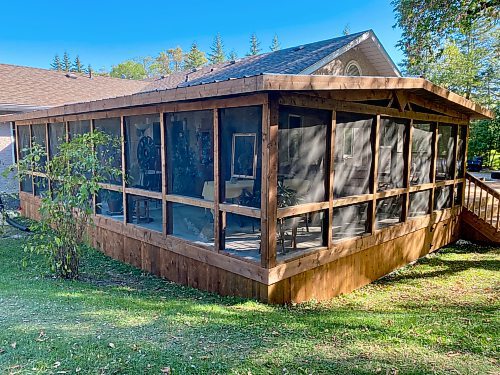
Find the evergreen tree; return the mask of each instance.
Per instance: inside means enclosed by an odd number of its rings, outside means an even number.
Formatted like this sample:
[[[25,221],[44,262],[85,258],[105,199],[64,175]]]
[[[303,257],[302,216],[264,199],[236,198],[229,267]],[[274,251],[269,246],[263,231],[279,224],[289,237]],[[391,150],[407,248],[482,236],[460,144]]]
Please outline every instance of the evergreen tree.
[[[71,64],[69,56],[67,52],[65,50],[63,57],[62,65],[62,69],[67,72],[69,72],[71,69]]]
[[[349,24],[346,24],[344,27],[343,31],[342,32],[343,35],[346,36],[350,34],[351,33]]]
[[[204,52],[198,49],[196,42],[193,42],[190,51],[185,55],[184,59],[184,63],[185,69],[193,69],[197,68],[206,64],[208,60],[207,59]]]
[[[83,73],[84,72],[84,68],[82,63],[78,55],[77,55],[71,69],[71,71],[79,73]]]
[[[254,56],[259,54],[261,50],[260,46],[260,42],[259,42],[255,33],[251,35],[250,42],[250,50],[247,56]]]
[[[228,58],[229,61],[233,61],[237,60],[238,57],[236,52],[234,49],[229,53]]]
[[[93,72],[92,68],[90,64],[88,64],[86,71],[87,74],[91,76]]]
[[[273,38],[272,43],[270,47],[270,50],[273,52],[277,51],[281,49],[281,47],[277,34],[275,34]]]
[[[213,43],[211,47],[211,52],[209,55],[209,59],[211,64],[215,64],[224,62],[225,60],[225,56],[223,48],[223,44],[222,39],[219,33],[218,32],[214,39]]]
[[[57,53],[54,57],[53,61],[51,64],[51,69],[53,70],[60,71],[62,70],[62,66],[60,58],[58,54]]]

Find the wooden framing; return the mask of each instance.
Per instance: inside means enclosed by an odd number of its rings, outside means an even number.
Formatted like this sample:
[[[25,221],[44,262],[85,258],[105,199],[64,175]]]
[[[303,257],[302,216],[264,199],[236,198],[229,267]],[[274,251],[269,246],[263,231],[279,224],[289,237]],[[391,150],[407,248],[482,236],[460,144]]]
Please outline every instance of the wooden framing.
[[[455,175],[450,180],[436,181],[437,139],[437,123],[433,128],[432,178],[430,183],[410,186],[413,120],[450,123],[456,130],[454,142],[456,163],[459,124],[466,124],[472,116],[488,116],[489,112],[442,89],[430,86],[422,79],[373,79],[335,77],[288,77],[265,75],[247,79],[173,90],[61,107],[16,117],[16,126],[30,126],[43,120],[48,135],[48,123],[63,122],[69,138],[68,122],[79,120],[119,117],[121,138],[126,139],[125,116],[144,114],[160,114],[160,123],[162,180],[161,193],[128,187],[124,178],[121,186],[101,183],[102,188],[123,193],[124,222],[99,215],[95,216],[94,244],[111,256],[180,283],[224,294],[235,294],[275,303],[327,298],[363,285],[392,270],[457,238],[461,208],[457,206],[433,213],[435,187],[462,185],[465,192],[465,177]],[[325,165],[325,201],[282,208],[277,208],[279,110],[281,105],[330,110],[331,120],[327,125]],[[168,136],[165,120],[165,113],[211,109],[213,116],[214,201],[167,193],[171,169],[167,162]],[[222,162],[220,108],[262,105],[261,172],[260,208],[248,207],[232,203],[226,203]],[[372,154],[372,167],[370,171],[370,193],[335,199],[333,195],[337,110],[373,115],[376,119],[371,132]],[[410,119],[405,138],[404,184],[402,188],[378,191],[379,145],[380,122],[382,116]],[[322,246],[281,256],[277,254],[277,223],[279,219],[318,212],[327,212],[322,223]],[[213,211],[214,247],[190,242],[172,235],[172,221],[168,205],[170,201]],[[225,252],[225,233],[227,212],[260,220],[260,258],[257,262]],[[337,242],[332,239],[333,209],[365,202],[369,203],[369,233]],[[162,232],[156,232],[127,222],[127,193],[163,201]],[[378,200],[399,195],[404,197],[401,222],[387,228],[376,229],[376,208]],[[431,189],[430,213],[416,218],[409,218],[409,193]],[[381,262],[380,271],[372,270],[367,275],[341,273],[342,264],[349,264],[353,267],[377,267],[369,262]],[[377,98],[391,98],[395,95],[400,107],[396,109],[355,102]],[[31,194],[21,193],[21,201],[27,215],[35,217],[38,200]],[[414,103],[442,113],[438,115],[412,111],[410,103]],[[126,173],[126,145],[122,142],[122,173]],[[341,288],[328,284],[327,280],[337,283],[345,278],[345,286]],[[407,253],[402,248],[406,238],[412,239]],[[363,93],[359,89],[368,85],[374,86]],[[453,103],[449,109],[438,100]],[[437,104],[431,108],[430,98],[437,99]]]

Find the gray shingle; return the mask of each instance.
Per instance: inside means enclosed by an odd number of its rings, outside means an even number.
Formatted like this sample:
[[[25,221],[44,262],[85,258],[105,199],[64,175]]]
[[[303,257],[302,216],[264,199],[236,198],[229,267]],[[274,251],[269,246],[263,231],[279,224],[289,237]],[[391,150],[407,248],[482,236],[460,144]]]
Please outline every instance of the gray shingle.
[[[366,32],[366,31],[358,33],[280,50],[259,55],[246,57],[232,62],[227,62],[215,65],[203,67],[195,71],[186,71],[172,74],[162,79],[154,81],[143,90],[144,92],[196,85],[213,82],[258,75],[266,73],[273,74],[298,74],[307,68],[348,44]]]

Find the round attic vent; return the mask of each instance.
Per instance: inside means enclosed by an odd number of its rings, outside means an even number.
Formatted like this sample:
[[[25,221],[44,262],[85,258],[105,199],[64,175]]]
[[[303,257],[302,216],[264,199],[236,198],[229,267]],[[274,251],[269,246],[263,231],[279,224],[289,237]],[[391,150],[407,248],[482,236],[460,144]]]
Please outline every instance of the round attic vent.
[[[360,76],[362,75],[362,71],[359,65],[355,60],[351,60],[346,66],[344,73],[347,76]]]

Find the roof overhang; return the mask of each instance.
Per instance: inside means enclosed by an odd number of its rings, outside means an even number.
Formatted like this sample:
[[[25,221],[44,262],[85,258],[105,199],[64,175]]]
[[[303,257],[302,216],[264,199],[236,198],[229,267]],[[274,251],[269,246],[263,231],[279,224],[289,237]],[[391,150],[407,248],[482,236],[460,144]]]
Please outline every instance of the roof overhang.
[[[487,118],[493,118],[493,112],[461,96],[421,78],[393,77],[363,77],[292,75],[265,74],[255,76],[225,81],[165,90],[142,93],[119,97],[88,102],[71,104],[25,113],[0,116],[0,122],[29,120],[111,110],[132,107],[154,105],[162,103],[204,99],[262,92],[288,91],[301,92],[366,91],[367,93],[374,90],[392,90],[422,99],[426,103],[435,103],[439,106],[450,109],[470,119]]]
[[[21,112],[30,112],[32,111],[50,108],[53,106],[40,106],[38,105],[20,104],[0,103],[0,111],[5,111],[14,113]]]
[[[337,50],[303,70],[298,74],[305,75],[310,75],[319,69],[351,49],[365,42],[371,44],[381,58],[385,63],[392,74],[397,77],[401,77],[401,73],[394,62],[389,55],[373,31],[369,30],[358,37],[346,45]]]

